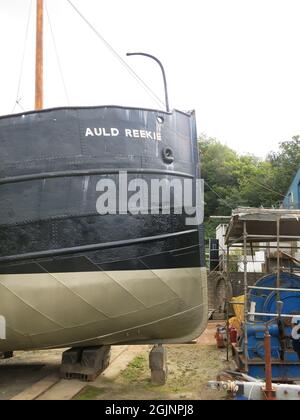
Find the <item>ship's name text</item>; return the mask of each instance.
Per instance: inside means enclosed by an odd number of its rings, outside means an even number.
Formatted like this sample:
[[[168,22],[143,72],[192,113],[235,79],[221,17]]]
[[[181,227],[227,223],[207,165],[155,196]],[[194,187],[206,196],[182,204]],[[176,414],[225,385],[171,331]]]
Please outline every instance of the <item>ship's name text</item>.
[[[122,133],[118,128],[87,128],[86,130],[85,137],[117,137],[122,136],[127,138],[162,141],[162,136],[160,132],[136,129],[126,129],[126,127]]]

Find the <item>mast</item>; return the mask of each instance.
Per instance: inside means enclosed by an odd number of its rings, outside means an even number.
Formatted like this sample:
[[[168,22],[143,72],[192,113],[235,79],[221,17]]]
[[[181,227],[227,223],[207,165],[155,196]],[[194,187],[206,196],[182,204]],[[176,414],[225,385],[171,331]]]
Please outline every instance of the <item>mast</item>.
[[[35,110],[39,110],[43,108],[43,25],[44,9],[43,0],[37,0],[36,37],[36,63],[35,86]]]

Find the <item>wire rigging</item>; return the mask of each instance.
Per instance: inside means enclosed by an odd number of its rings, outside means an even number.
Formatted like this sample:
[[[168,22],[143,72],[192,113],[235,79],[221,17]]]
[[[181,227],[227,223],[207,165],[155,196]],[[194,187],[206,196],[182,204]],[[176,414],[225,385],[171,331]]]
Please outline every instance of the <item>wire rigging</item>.
[[[276,191],[270,187],[257,181],[256,181],[249,179],[249,181],[253,184],[257,186],[259,186],[270,192],[274,193],[284,198],[285,198],[285,195],[277,191]]]
[[[17,92],[15,103],[11,113],[14,113],[15,110],[18,105],[24,112],[24,109],[21,104],[20,101],[21,101],[20,94],[21,86],[23,75],[24,66],[28,40],[29,30],[30,25],[31,15],[33,0],[30,0],[28,15],[25,33],[25,37],[24,41],[23,50],[20,68],[20,69]]]
[[[205,185],[212,191],[210,192],[212,192],[220,199],[225,201],[225,198],[221,197],[219,193],[218,193],[209,185],[207,181],[204,180]]]
[[[59,70],[63,86],[68,105],[70,105],[70,100],[64,75],[63,73],[62,66],[58,49],[56,39],[54,33],[53,26],[50,17],[49,11],[47,5],[47,1],[45,1],[45,7],[51,34],[52,40],[53,43],[56,56]]]
[[[66,0],[70,5],[81,18],[104,44],[120,62],[131,75],[144,89],[155,101],[159,106],[165,106],[165,104],[156,94],[140,77],[127,63],[120,55],[112,46],[99,32],[88,20],[78,9],[71,0]]]

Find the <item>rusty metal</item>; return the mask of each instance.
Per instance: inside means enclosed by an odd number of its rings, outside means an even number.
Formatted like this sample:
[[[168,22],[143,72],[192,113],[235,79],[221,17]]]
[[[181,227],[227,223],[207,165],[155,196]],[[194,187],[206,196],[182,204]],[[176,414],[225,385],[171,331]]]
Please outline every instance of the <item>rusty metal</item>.
[[[228,299],[226,302],[226,361],[229,362],[229,350],[231,345],[230,340],[230,332],[229,334],[230,323],[229,315],[230,305]]]
[[[230,314],[229,315],[230,307],[230,300],[231,298],[228,293],[230,281],[230,267],[229,269],[230,261],[230,248],[227,244],[226,263],[226,328],[227,338],[226,359],[228,363],[229,361],[229,351],[231,344],[229,341],[229,337],[230,335],[229,331],[230,325],[230,318],[229,320]]]
[[[269,335],[266,339],[268,348],[265,352],[268,356],[264,356],[264,339],[263,332],[269,324],[266,319],[283,321],[292,318],[293,312],[289,313],[288,308],[283,307],[283,296],[287,293],[299,293],[299,289],[285,282],[285,266],[281,267],[282,259],[287,258],[297,264],[294,258],[281,250],[286,247],[280,243],[287,240],[297,240],[299,236],[299,216],[297,212],[293,213],[285,210],[251,209],[242,208],[233,211],[233,215],[225,237],[225,244],[230,248],[243,247],[244,265],[244,293],[245,297],[243,330],[240,339],[240,347],[232,346],[238,368],[245,371],[251,375],[263,379],[267,376],[266,399],[273,399],[272,376],[275,381],[294,380],[300,373],[299,363],[292,352],[285,352],[285,358],[279,356],[281,349]],[[248,259],[248,247],[251,246],[251,252],[256,246],[255,241],[267,242],[269,249],[277,249],[277,267],[272,272],[274,283],[267,284],[266,288],[260,286],[260,282],[254,286],[250,286],[247,279]],[[267,295],[274,291],[277,310],[274,306],[256,307],[254,298],[252,305],[253,291],[265,291]],[[256,327],[261,331],[262,335],[253,339],[253,332],[248,339],[248,331],[256,326],[257,317],[263,318],[265,325]],[[286,345],[289,349],[289,331],[286,331]],[[260,347],[260,355],[255,346],[258,342]],[[270,242],[275,242],[274,246],[270,246]],[[288,249],[298,249],[298,246],[294,247]]]
[[[272,371],[271,340],[271,336],[268,329],[265,332],[265,362],[266,382],[265,387],[263,390],[265,394],[266,400],[274,400],[276,399],[276,395],[275,390],[273,387],[272,378]]]
[[[43,108],[43,27],[44,7],[43,0],[37,0],[37,4],[36,27],[36,64],[35,87],[35,110],[39,110]]]
[[[244,305],[244,331],[245,337],[244,341],[245,349],[244,347],[245,365],[245,372],[247,373],[249,372],[248,353],[248,323],[247,325],[248,319],[248,267],[247,250],[248,236],[247,227],[247,223],[248,222],[244,221],[243,226],[243,236],[244,258],[244,294],[245,298]]]

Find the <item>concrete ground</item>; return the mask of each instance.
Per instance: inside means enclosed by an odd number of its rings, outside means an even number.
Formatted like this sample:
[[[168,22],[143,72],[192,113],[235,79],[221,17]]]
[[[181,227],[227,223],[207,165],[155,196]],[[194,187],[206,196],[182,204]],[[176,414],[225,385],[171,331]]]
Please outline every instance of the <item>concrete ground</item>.
[[[216,400],[225,398],[225,394],[221,394],[207,389],[206,385],[209,380],[214,380],[219,372],[229,367],[225,360],[225,352],[216,348],[214,335],[217,323],[210,323],[206,331],[195,344],[167,346],[168,354],[168,368],[169,372],[167,385],[161,387],[153,386],[150,380],[150,372],[148,366],[150,346],[118,346],[112,348],[112,355],[110,367],[94,382],[88,385],[77,380],[68,381],[59,379],[59,372],[62,350],[35,352],[17,352],[13,359],[0,361],[0,400],[66,400],[77,399],[82,400],[113,399],[152,399],[156,400],[165,399],[193,399],[197,400],[206,399],[212,399]]]

